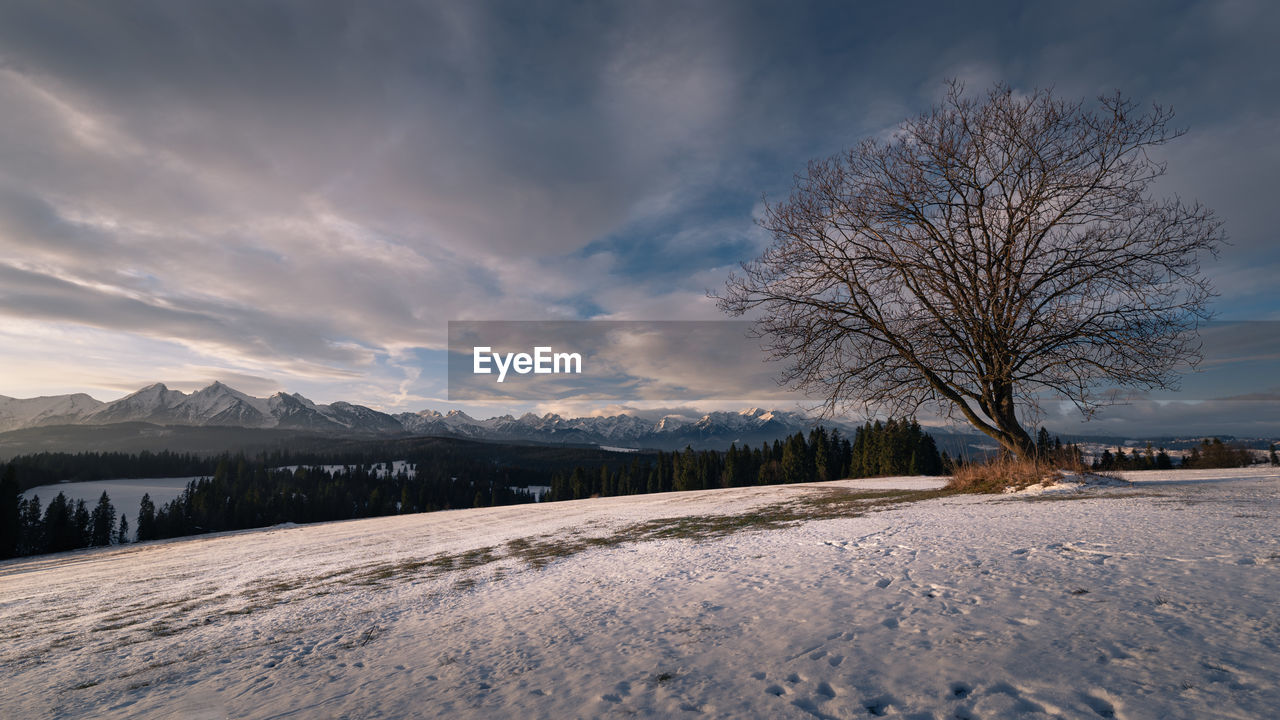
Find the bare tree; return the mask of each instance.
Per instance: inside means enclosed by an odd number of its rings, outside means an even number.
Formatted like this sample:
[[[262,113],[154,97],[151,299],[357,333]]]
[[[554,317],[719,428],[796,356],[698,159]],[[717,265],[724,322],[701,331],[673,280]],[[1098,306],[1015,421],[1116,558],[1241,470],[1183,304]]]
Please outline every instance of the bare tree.
[[[732,315],[751,313],[771,355],[788,361],[782,382],[825,398],[825,410],[836,413],[856,405],[902,415],[930,406],[960,416],[1018,456],[1029,456],[1035,448],[1018,415],[1047,395],[1070,399],[1087,416],[1109,401],[1106,389],[1175,387],[1175,370],[1200,360],[1197,326],[1209,317],[1205,303],[1214,295],[1198,264],[1225,240],[1211,209],[1150,195],[1153,183],[1166,169],[1147,152],[1184,133],[1170,126],[1172,111],[1156,106],[1146,113],[1119,95],[1101,98],[1097,107],[1058,99],[1047,89],[1020,97],[1001,85],[975,101],[953,82],[943,102],[925,114],[904,122],[888,140],[870,139],[829,159],[811,162],[784,203],[767,205],[761,224],[774,235],[770,248],[729,279],[719,307]]]

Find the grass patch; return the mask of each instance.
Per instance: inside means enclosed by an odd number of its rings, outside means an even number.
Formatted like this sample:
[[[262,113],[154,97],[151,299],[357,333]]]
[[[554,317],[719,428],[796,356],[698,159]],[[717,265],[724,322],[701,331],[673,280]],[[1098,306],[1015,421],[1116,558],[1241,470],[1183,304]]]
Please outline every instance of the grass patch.
[[[1020,490],[1035,484],[1056,482],[1059,476],[1056,468],[1051,465],[1033,460],[1026,460],[1009,457],[999,457],[982,463],[966,463],[957,467],[947,487],[958,492],[973,493],[1001,493],[1011,490]]]
[[[614,547],[625,543],[675,539],[699,541],[717,538],[745,531],[763,531],[784,528],[804,521],[855,517],[870,511],[902,503],[950,495],[953,491],[911,491],[889,490],[860,492],[838,488],[806,488],[805,494],[788,502],[735,514],[715,514],[661,518],[636,523],[620,528],[609,535],[592,537],[568,536],[548,536],[541,538],[520,538],[506,543],[507,556],[521,559],[535,569],[541,569],[555,560],[568,557],[589,549]]]
[[[493,553],[494,548],[490,547],[484,547],[465,552],[458,556],[454,564],[455,569],[464,570],[488,564],[498,559]]]
[[[1115,484],[1132,485],[1128,480],[1113,472],[1098,472],[1078,463],[1054,463],[1030,459],[1020,459],[1009,457],[1000,457],[981,463],[966,463],[957,467],[946,487],[949,491],[976,494],[996,494],[1019,491],[1038,484],[1053,485],[1060,481],[1063,473],[1067,473],[1107,480]],[[1068,499],[1060,496],[1051,499]]]
[[[442,553],[427,559],[411,559],[377,565],[362,572],[349,571],[355,583],[363,585],[376,585],[388,580],[418,576],[432,577],[449,571],[464,570],[488,564],[498,559],[492,547],[484,547],[457,554]]]
[[[555,560],[573,555],[587,549],[587,544],[582,540],[552,537],[545,539],[520,538],[506,543],[509,555],[519,558],[535,569],[541,569]]]
[[[153,637],[168,637],[178,634],[182,628],[175,628],[167,624],[156,622],[147,629]]]

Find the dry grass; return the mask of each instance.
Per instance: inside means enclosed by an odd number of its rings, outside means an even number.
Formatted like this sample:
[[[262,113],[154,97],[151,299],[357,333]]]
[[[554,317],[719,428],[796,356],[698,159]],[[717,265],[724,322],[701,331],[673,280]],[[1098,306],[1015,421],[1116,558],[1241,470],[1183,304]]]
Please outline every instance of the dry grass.
[[[1034,460],[1026,460],[1009,457],[1001,457],[982,463],[968,463],[957,467],[947,488],[955,491],[971,493],[1001,493],[1011,488],[1019,490],[1038,483],[1056,480],[1058,474],[1056,466]]]

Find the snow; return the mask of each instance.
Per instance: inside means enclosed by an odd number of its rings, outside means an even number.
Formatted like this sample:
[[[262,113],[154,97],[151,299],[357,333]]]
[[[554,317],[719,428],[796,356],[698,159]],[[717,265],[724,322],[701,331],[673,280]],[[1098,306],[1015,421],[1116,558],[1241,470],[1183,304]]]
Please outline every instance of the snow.
[[[190,482],[199,478],[199,476],[174,478],[120,479],[63,483],[33,487],[22,494],[25,498],[39,496],[43,509],[60,492],[72,501],[83,499],[91,510],[105,490],[109,497],[118,514],[122,513],[128,517],[131,531],[136,531],[136,519],[142,496],[148,493],[156,508],[178,497]]]
[[[1271,468],[1125,473],[1132,486],[1090,487],[1065,495],[952,496],[879,507],[861,514],[695,539],[667,537],[591,547],[583,539],[613,537],[657,518],[740,515],[842,488],[926,487],[922,478],[674,493],[457,511],[261,530],[0,562],[0,620],[9,635],[1,649],[0,717],[264,718],[351,717],[587,718],[608,716],[742,718],[1251,718],[1269,717],[1280,704],[1280,539],[1280,473]],[[550,557],[540,570],[511,552],[509,540],[577,544],[581,552]]]
[[[24,399],[0,396],[0,432],[26,427],[67,422],[76,422],[105,405],[82,392],[70,395],[46,396]]]
[[[945,486],[949,478],[943,478],[927,476],[913,476],[909,477],[891,477],[856,479],[849,479],[841,481],[840,486],[858,490],[936,490]]]
[[[361,466],[367,473],[377,478],[395,477],[403,473],[408,479],[416,478],[416,466],[404,460],[395,460],[390,462],[390,468],[387,462],[372,463]],[[323,465],[305,465],[301,467],[318,468],[323,472],[331,474],[343,473],[357,465],[325,464]],[[293,472],[301,466],[295,465],[273,467],[272,470],[285,470]]]
[[[549,494],[551,490],[551,486],[541,485],[525,485],[527,486],[511,487],[510,489],[527,493],[533,497],[535,502],[541,502],[543,496]]]

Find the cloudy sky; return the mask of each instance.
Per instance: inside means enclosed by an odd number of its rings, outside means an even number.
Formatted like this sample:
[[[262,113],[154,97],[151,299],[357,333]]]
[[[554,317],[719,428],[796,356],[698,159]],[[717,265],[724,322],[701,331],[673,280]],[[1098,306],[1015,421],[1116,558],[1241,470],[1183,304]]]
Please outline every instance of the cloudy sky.
[[[1280,247],[1275,189],[1280,186],[1280,65],[1273,56],[1280,12],[1272,2],[889,3],[482,3],[160,2],[4,2],[0,11],[0,394],[19,397],[80,391],[111,400],[156,379],[187,390],[218,379],[257,395],[296,390],[320,402],[345,399],[393,411],[444,408],[448,319],[714,319],[720,316],[705,294],[767,241],[753,223],[763,194],[779,198],[805,163],[888,129],[937,101],[948,77],[982,89],[996,81],[1083,98],[1120,90],[1137,100],[1172,105],[1190,134],[1165,149],[1170,171],[1160,191],[1203,201],[1218,212],[1233,243],[1208,269],[1222,295],[1214,306],[1223,320],[1280,321]],[[1254,392],[1280,394],[1264,360]]]

